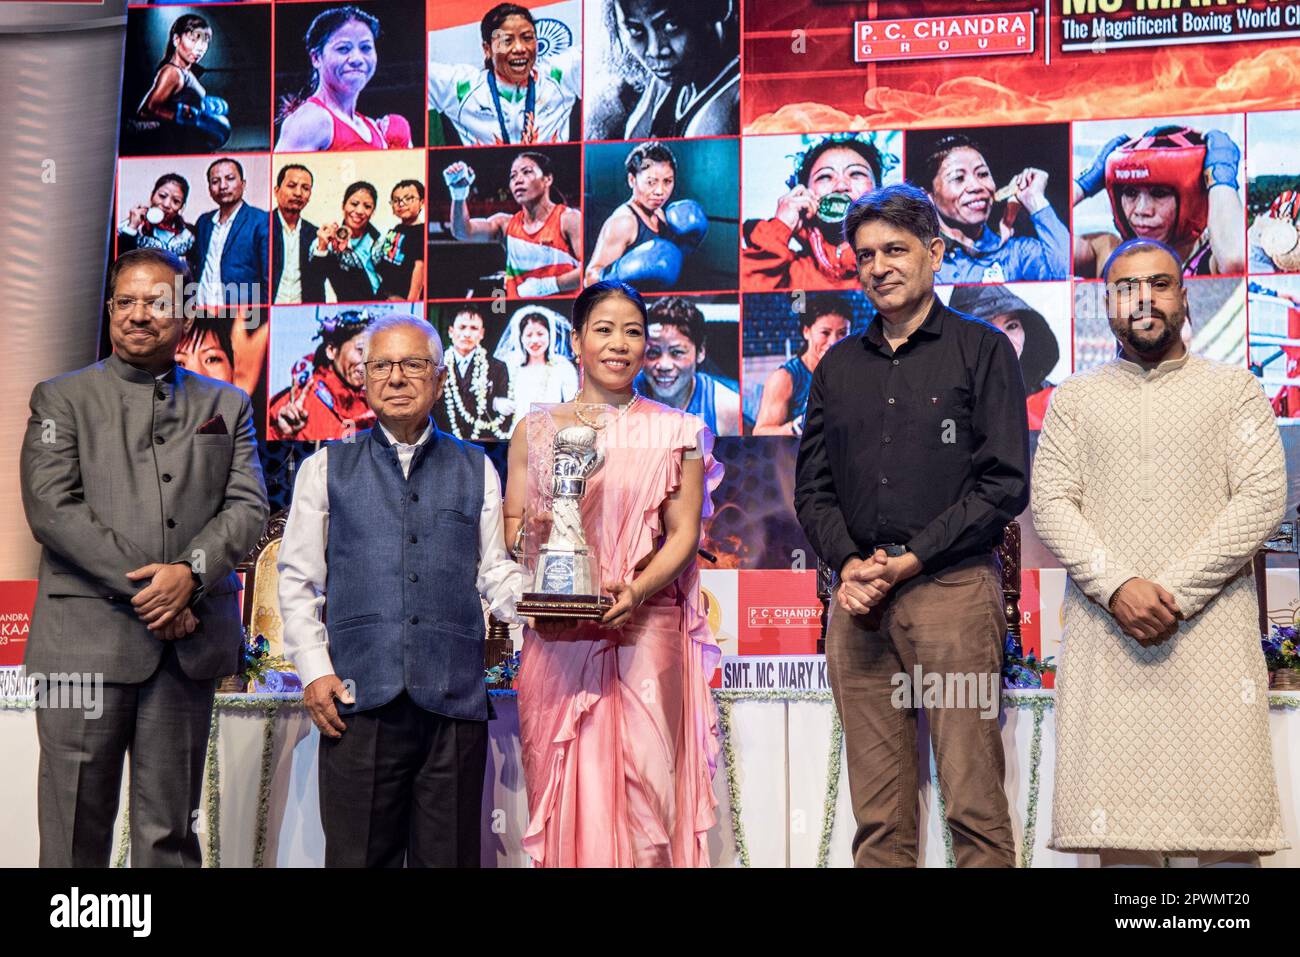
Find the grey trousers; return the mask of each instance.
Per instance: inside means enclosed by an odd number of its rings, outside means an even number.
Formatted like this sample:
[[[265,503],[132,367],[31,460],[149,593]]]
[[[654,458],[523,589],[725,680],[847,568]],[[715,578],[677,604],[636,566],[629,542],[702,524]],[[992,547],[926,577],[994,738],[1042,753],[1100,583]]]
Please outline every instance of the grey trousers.
[[[216,679],[191,679],[181,670],[174,648],[169,644],[156,672],[140,684],[104,683],[95,708],[75,707],[39,706],[36,716],[40,752],[38,786],[39,865],[43,867],[108,867],[120,794],[124,758],[130,757],[129,810],[132,867],[201,867],[199,840],[195,829]]]
[[[1003,783],[1005,764],[998,718],[1005,623],[998,565],[991,556],[961,563],[936,575],[920,575],[902,584],[868,615],[847,614],[834,599],[825,645],[830,684],[844,729],[849,786],[857,827],[853,844],[855,866],[916,867],[918,854],[917,710],[926,703],[923,686],[906,701],[900,693],[902,675],[913,683],[918,665],[926,679],[935,674],[953,694],[925,708],[957,866],[1014,867],[1014,841]]]

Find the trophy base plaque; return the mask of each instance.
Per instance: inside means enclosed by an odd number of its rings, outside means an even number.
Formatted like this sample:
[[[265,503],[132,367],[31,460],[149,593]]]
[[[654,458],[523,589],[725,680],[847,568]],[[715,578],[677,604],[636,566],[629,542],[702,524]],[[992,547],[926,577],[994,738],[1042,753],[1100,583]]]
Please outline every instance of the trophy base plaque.
[[[535,591],[524,593],[517,607],[520,614],[532,617],[580,619],[599,619],[613,604],[613,599],[598,593],[598,576],[594,556],[586,545],[569,546],[548,544],[542,548],[535,576]]]
[[[604,596],[590,595],[566,595],[535,593],[525,593],[517,606],[518,613],[529,617],[598,620],[614,605],[612,599]]]

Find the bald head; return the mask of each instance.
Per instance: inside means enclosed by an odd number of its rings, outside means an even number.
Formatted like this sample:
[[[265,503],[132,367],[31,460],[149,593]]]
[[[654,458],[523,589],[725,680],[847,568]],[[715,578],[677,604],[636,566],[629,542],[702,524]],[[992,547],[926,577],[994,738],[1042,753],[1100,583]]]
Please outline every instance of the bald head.
[[[1113,251],[1104,264],[1101,275],[1103,279],[1110,281],[1112,268],[1117,262],[1138,255],[1148,256],[1147,262],[1159,263],[1160,271],[1177,276],[1182,275],[1181,261],[1176,251],[1164,243],[1154,239],[1134,238],[1121,244]]]

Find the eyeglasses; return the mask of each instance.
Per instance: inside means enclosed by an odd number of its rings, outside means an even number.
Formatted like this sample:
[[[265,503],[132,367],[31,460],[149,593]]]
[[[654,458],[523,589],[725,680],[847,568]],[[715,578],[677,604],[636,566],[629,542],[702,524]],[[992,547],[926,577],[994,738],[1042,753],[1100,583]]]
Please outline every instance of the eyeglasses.
[[[1139,292],[1143,284],[1148,285],[1155,296],[1163,296],[1173,294],[1181,288],[1181,282],[1176,278],[1165,273],[1149,276],[1128,277],[1115,280],[1109,284],[1116,294],[1123,296],[1131,296]]]
[[[171,299],[166,297],[157,297],[150,299],[142,299],[122,296],[110,298],[108,304],[114,313],[133,313],[138,306],[143,305],[155,318],[163,318],[171,316],[173,312],[173,303]]]
[[[389,378],[395,365],[400,365],[404,376],[411,379],[421,379],[430,377],[433,370],[442,366],[435,367],[432,359],[417,357],[408,357],[397,361],[387,359],[371,360],[364,363],[368,377],[372,379],[381,380]]]
[[[392,197],[390,201],[392,206],[400,206],[417,204],[421,202],[420,198],[418,196],[402,196]]]

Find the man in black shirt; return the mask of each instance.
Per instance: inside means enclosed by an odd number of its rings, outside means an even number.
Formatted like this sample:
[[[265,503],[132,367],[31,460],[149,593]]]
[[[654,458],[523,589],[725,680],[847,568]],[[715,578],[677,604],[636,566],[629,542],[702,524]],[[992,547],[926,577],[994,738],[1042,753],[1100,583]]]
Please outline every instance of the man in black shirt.
[[[829,351],[814,372],[798,460],[795,505],[801,525],[820,556],[840,573],[826,644],[829,675],[846,736],[850,785],[857,825],[853,855],[858,866],[915,866],[917,859],[916,708],[925,706],[958,866],[1014,866],[1014,844],[1003,786],[1004,758],[997,718],[1005,621],[998,564],[992,554],[1005,526],[1028,505],[1028,439],[1024,388],[1014,346],[996,327],[944,307],[932,289],[945,252],[937,215],[923,191],[897,184],[866,193],[852,205],[844,225],[845,240],[855,249],[859,281],[879,314],[864,331],[847,337]]]

